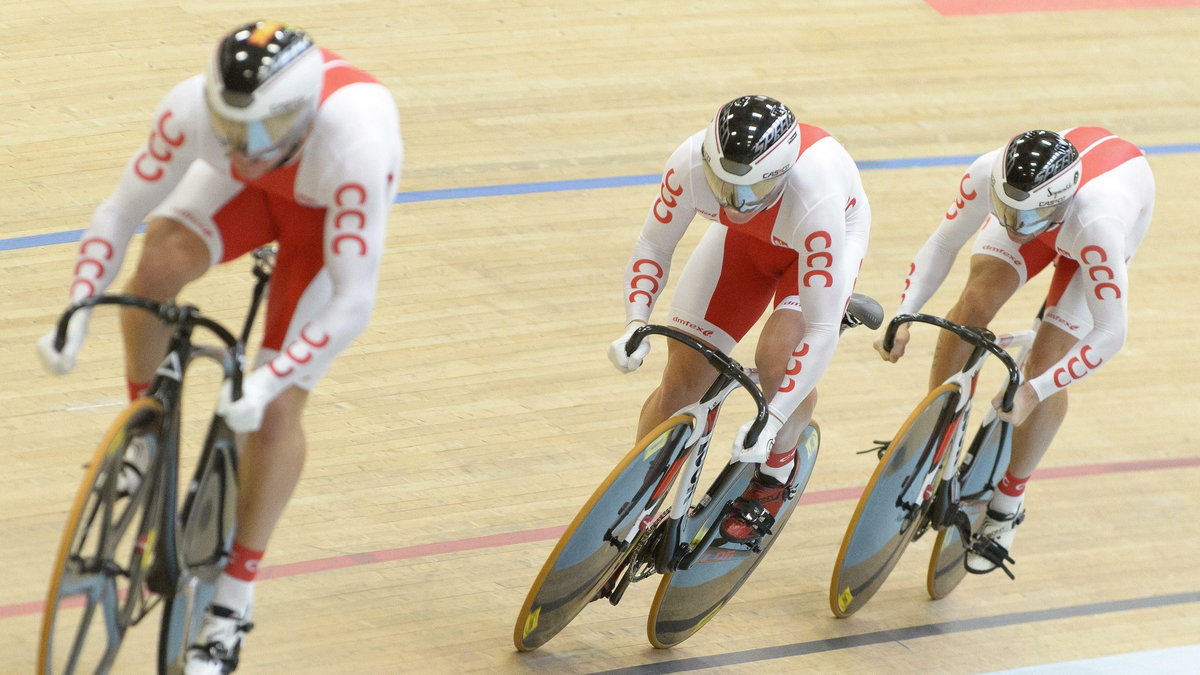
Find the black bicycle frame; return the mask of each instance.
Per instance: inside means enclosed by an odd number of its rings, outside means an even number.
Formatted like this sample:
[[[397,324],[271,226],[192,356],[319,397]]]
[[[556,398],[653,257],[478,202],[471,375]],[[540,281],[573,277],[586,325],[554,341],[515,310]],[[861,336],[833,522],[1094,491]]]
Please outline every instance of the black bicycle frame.
[[[245,363],[245,343],[251,331],[271,276],[274,251],[265,247],[255,251],[253,273],[256,278],[250,306],[239,339],[218,323],[201,315],[194,305],[177,305],[170,301],[160,302],[134,296],[102,295],[83,299],[70,306],[59,319],[54,345],[57,350],[64,348],[69,320],[77,311],[99,305],[116,305],[147,311],[174,329],[166,354],[146,395],[158,401],[165,414],[155,440],[159,444],[158,451],[156,491],[149,495],[152,509],[162,509],[155,514],[160,527],[156,559],[165,566],[155,585],[163,584],[162,588],[151,588],[161,594],[174,588],[182,572],[175,538],[178,509],[178,481],[183,378],[192,361],[199,357],[211,358],[221,363],[224,377],[231,380],[233,401],[241,397]],[[226,346],[223,351],[193,345],[192,334],[196,326],[206,328]],[[205,465],[207,457],[203,455],[198,463],[198,471]]]

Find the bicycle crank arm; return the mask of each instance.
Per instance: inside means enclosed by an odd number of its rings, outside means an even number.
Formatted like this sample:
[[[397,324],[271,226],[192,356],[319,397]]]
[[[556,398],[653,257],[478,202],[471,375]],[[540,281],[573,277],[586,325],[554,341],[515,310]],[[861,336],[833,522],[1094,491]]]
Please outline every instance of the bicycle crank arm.
[[[961,541],[969,543],[972,539],[972,531],[971,533],[972,524],[971,519],[967,512],[955,505],[949,524],[958,530]]]
[[[680,558],[680,548],[686,550],[687,546],[680,543],[683,518],[671,519],[666,522],[660,532],[659,538],[654,548],[654,561],[656,572],[664,574],[674,571]]]
[[[955,520],[961,512],[957,506],[960,500],[958,481],[953,479],[948,481],[942,481],[935,490],[930,507],[928,518],[932,527],[936,530],[941,530],[948,526],[955,524]]]

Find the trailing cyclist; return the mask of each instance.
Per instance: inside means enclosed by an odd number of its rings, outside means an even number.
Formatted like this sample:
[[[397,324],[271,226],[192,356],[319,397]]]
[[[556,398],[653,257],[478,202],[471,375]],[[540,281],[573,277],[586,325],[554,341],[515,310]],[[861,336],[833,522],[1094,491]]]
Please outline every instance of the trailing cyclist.
[[[1025,283],[1052,263],[1054,268],[1043,316],[1026,367],[1026,382],[1018,389],[1012,411],[999,416],[1014,425],[1011,460],[989,503],[987,513],[966,563],[969,571],[982,574],[994,570],[1010,551],[1018,524],[1023,521],[1025,485],[1051,443],[1067,412],[1067,387],[1091,374],[1118,353],[1126,338],[1129,263],[1149,227],[1155,199],[1155,182],[1143,152],[1135,145],[1100,127],[1077,127],[1061,132],[1034,130],[1016,135],[1002,147],[976,158],[960,181],[958,194],[939,226],[914,257],[897,313],[917,313],[945,279],[960,248],[977,232],[966,285],[946,318],[962,325],[986,326],[1006,302]],[[939,337],[930,374],[931,389],[964,364],[971,347],[945,331]],[[904,354],[909,335],[907,324],[900,328],[890,353],[877,341],[875,346],[886,361],[894,362]]]

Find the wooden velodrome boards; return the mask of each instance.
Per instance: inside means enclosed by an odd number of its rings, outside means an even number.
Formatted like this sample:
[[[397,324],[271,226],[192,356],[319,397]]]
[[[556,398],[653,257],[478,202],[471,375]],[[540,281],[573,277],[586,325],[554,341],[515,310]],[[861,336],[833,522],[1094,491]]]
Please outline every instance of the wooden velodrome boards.
[[[370,329],[338,361],[311,398],[307,471],[272,543],[243,662],[244,672],[584,672],[676,661],[645,673],[721,664],[731,671],[973,672],[1200,643],[1200,452],[1193,418],[1200,395],[1196,334],[1200,132],[1200,12],[1195,1],[1095,2],[1107,11],[982,12],[1031,4],[941,2],[943,13],[921,0],[701,3],[463,2],[449,3],[267,2],[255,10],[309,29],[318,41],[379,77],[397,96],[407,149],[401,199],[393,213],[377,308]],[[804,122],[828,129],[860,163],[874,213],[872,244],[857,287],[894,309],[909,260],[950,202],[966,162],[1025,128],[1103,125],[1148,148],[1159,186],[1155,220],[1132,269],[1129,340],[1118,358],[1072,391],[1072,410],[1030,491],[1029,515],[1015,549],[1017,579],[972,576],[948,599],[931,603],[923,589],[928,542],[917,542],[871,605],[847,621],[832,618],[825,599],[837,545],[874,461],[854,452],[891,435],[923,391],[934,335],[917,328],[910,356],[894,366],[879,361],[863,328],[847,334],[820,388],[824,446],[803,504],[774,551],[731,604],[699,634],[673,651],[653,651],[643,637],[651,585],[634,586],[620,607],[593,606],[538,653],[517,656],[510,643],[512,620],[558,531],[631,442],[637,411],[664,364],[660,342],[641,371],[622,377],[603,354],[623,327],[619,278],[667,155],[725,101],[742,93],[768,93],[790,104]],[[76,373],[52,379],[37,365],[32,346],[63,306],[78,233],[145,135],[155,104],[171,85],[204,67],[217,36],[248,17],[237,3],[10,1],[0,11],[0,198],[1,205],[0,432],[5,439],[0,477],[0,671],[29,673],[53,551],[85,457],[123,401],[116,320],[98,311]],[[210,274],[184,296],[227,321],[239,318],[249,290],[248,264],[236,262]],[[129,637],[116,672],[146,672],[155,629],[143,625]],[[995,326],[1025,328],[1045,291],[1044,277],[1016,297]],[[188,420],[196,431],[215,397],[214,373],[195,374]],[[945,312],[965,277],[965,253],[928,311]],[[676,275],[702,228],[698,222],[676,253]],[[729,437],[748,407],[738,401],[725,410]],[[1090,3],[1058,1],[1039,5],[1071,10]]]

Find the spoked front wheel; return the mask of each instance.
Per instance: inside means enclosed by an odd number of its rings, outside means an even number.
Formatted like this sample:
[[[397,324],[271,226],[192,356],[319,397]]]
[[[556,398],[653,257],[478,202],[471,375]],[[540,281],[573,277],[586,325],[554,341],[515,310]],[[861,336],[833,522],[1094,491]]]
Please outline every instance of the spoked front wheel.
[[[1011,451],[1011,426],[994,418],[978,430],[966,459],[958,473],[961,499],[958,508],[970,522],[971,531],[975,531],[983,518],[994,488],[1007,467]],[[966,575],[966,547],[957,527],[949,526],[939,532],[932,552],[927,575],[927,591],[932,599],[941,599],[950,593]]]
[[[830,607],[837,617],[846,617],[858,610],[873,596],[896,565],[908,544],[923,525],[929,505],[930,490],[921,490],[930,473],[937,470],[951,435],[939,428],[945,415],[952,411],[961,389],[956,385],[946,384],[930,392],[909,417],[888,447],[864,490],[849,524],[836,560],[830,590]]]
[[[647,623],[648,640],[657,648],[670,648],[682,642],[697,632],[718,613],[740,588],[776,541],[799,502],[814,466],[820,443],[820,432],[816,423],[810,423],[801,436],[796,455],[796,475],[792,484],[793,490],[776,515],[771,531],[758,542],[756,551],[742,544],[716,540],[686,568],[666,574],[660,583]],[[712,527],[719,527],[725,504],[742,494],[754,474],[755,465],[741,463],[727,466],[690,519],[683,538],[694,546],[698,545]]]
[[[519,651],[535,650],[561,631],[588,603],[597,598],[622,570],[622,565],[635,550],[678,472],[694,428],[695,419],[687,414],[668,419],[652,431],[628,453],[596,490],[563,534],[533,584],[519,613],[514,629],[514,644]]]
[[[139,398],[122,412],[106,434],[86,470],[69,516],[55,561],[43,617],[39,648],[39,673],[106,672],[112,666],[127,628],[141,620],[155,603],[145,584],[156,546],[157,510],[153,496],[155,471],[149,470],[131,494],[119,494],[117,485],[127,447],[133,442],[145,443],[151,456],[147,466],[155,467],[156,436],[162,420],[162,407],[155,399]]]

